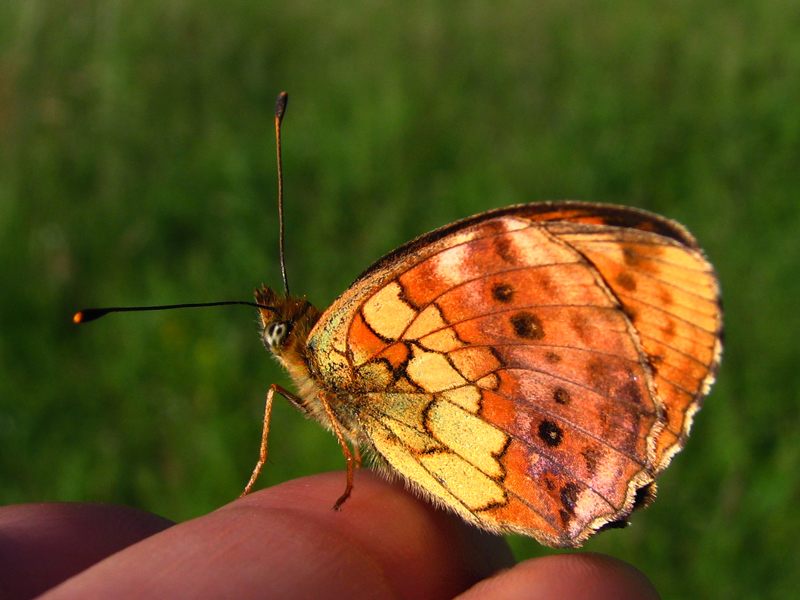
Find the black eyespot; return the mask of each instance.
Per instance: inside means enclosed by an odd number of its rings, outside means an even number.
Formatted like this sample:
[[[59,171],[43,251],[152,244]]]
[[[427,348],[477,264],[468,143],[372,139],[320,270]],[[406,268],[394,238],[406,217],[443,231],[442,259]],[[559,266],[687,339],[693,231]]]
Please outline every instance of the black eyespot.
[[[539,424],[538,431],[538,436],[545,444],[551,447],[556,447],[560,445],[562,441],[564,432],[562,428],[552,421],[544,420]]]
[[[541,340],[545,335],[542,322],[539,317],[532,313],[527,311],[521,311],[511,316],[510,322],[514,331],[515,335],[521,338],[535,340]]]

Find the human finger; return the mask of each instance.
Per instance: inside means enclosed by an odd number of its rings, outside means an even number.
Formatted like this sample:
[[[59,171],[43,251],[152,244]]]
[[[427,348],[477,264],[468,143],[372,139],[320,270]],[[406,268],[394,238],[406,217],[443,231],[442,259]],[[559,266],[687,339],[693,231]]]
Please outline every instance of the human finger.
[[[162,517],[131,507],[107,504],[87,503],[36,503],[0,507],[0,599],[21,600],[36,596],[116,552],[171,526],[172,522]]]
[[[479,583],[458,597],[458,600],[535,600],[657,600],[661,597],[643,573],[631,565],[615,558],[597,553],[581,552],[551,555],[522,562],[515,566]]]
[[[205,516],[175,526],[120,552],[45,595],[48,600],[75,598],[139,598],[144,594],[151,598],[349,598],[451,598],[498,569],[513,564],[513,559],[503,539],[477,531],[452,515],[436,509],[406,492],[400,484],[390,484],[368,471],[358,471],[352,496],[338,512],[330,508],[343,490],[344,474],[331,473],[298,479],[249,495]]]

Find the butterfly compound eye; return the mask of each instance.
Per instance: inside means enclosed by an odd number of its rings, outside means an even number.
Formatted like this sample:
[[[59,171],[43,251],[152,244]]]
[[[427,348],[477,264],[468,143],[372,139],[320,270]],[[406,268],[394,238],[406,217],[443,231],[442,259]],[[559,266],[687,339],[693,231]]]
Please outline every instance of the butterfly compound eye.
[[[290,323],[284,322],[271,322],[265,328],[263,334],[263,339],[266,346],[274,353],[280,353],[281,348],[289,334],[290,330]]]

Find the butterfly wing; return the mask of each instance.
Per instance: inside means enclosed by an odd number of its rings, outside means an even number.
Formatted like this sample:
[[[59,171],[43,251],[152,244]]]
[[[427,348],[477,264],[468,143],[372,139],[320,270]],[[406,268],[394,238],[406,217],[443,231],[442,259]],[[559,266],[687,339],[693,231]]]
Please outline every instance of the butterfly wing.
[[[515,206],[485,213],[437,230],[399,248],[373,265],[325,312],[308,337],[308,360],[322,387],[330,391],[385,461],[422,493],[488,530],[521,532],[551,546],[576,546],[601,527],[625,517],[634,507],[638,490],[646,490],[686,439],[693,415],[712,381],[720,353],[721,316],[716,277],[691,235],[674,222],[642,211],[587,203],[567,202]]]

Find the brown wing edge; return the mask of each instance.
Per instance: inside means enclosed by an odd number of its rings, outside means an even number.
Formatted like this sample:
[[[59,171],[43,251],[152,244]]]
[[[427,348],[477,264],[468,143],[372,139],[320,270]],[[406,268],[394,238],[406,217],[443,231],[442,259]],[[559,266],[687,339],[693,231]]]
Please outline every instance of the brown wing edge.
[[[699,250],[698,243],[688,230],[677,222],[648,211],[641,209],[617,205],[567,200],[513,205],[491,210],[454,222],[411,240],[385,255],[367,268],[356,278],[355,282],[411,253],[456,231],[501,216],[515,216],[540,222],[555,221],[564,221],[600,224],[649,231],[674,240],[685,246]]]

